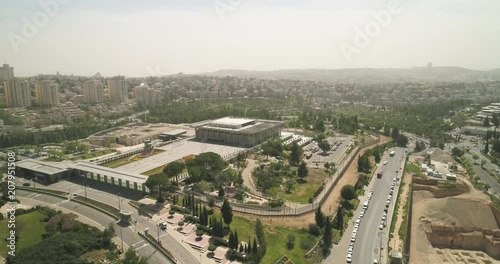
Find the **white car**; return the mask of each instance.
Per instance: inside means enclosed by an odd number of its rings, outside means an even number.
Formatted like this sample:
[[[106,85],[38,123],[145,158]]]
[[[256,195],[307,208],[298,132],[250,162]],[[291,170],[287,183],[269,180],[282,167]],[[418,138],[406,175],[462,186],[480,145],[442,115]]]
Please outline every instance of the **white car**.
[[[379,225],[379,230],[383,230],[384,229],[384,225],[382,224]]]
[[[347,254],[346,258],[346,262],[349,263],[353,262],[352,261],[352,255],[351,254]]]
[[[360,220],[361,221],[359,217],[355,222],[356,224],[360,224]]]
[[[388,162],[389,161],[384,161],[383,163],[385,166]]]
[[[353,242],[355,242],[356,238],[355,237],[351,237],[350,241]]]
[[[351,254],[352,254],[353,250],[353,248],[351,245],[348,249],[348,253]]]

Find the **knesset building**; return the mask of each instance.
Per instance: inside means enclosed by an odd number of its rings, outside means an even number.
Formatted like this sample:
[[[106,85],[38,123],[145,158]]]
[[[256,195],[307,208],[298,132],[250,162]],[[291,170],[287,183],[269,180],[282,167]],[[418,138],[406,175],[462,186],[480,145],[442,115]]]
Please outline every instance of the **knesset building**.
[[[252,147],[262,143],[272,137],[279,137],[285,124],[281,121],[266,120],[242,118],[226,117],[215,120],[211,120],[199,123],[194,126],[195,128],[196,139],[202,142],[214,142],[231,145],[246,147]]]
[[[23,177],[32,178],[49,183],[53,183],[64,178],[77,177],[83,177],[100,182],[123,187],[129,189],[145,192],[149,192],[149,189],[145,185],[148,176],[131,173],[118,169],[105,167],[86,161],[82,161],[74,163],[68,162],[62,162],[58,163],[54,162],[47,162],[31,159],[27,159],[16,162],[17,175]]]

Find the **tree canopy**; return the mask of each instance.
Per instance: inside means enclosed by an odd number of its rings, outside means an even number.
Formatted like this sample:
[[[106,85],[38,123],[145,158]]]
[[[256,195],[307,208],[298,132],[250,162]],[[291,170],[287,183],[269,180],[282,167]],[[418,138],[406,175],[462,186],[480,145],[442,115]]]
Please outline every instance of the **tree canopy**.
[[[167,175],[169,177],[174,177],[179,175],[185,168],[185,164],[177,161],[173,161],[175,162],[171,162],[163,169],[163,173]]]
[[[341,190],[341,196],[344,200],[349,201],[349,200],[357,198],[356,190],[355,190],[354,186],[347,184],[348,185],[344,185]]]

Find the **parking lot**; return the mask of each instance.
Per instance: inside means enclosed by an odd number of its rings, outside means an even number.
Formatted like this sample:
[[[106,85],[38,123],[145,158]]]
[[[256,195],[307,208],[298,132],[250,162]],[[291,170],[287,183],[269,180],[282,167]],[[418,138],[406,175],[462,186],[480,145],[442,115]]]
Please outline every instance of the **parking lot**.
[[[308,159],[306,159],[307,166],[315,167],[316,165],[321,166],[326,162],[337,164],[340,160],[344,154],[349,148],[352,144],[353,140],[352,136],[348,136],[346,137],[331,137],[327,139],[332,149],[326,153],[325,153],[318,147],[316,142],[312,142],[303,148],[305,152],[311,152],[312,156]]]

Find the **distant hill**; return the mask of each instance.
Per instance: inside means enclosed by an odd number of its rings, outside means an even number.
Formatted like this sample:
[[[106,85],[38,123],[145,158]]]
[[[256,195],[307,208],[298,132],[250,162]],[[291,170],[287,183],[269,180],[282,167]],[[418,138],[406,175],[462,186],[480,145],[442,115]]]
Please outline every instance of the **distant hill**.
[[[322,81],[345,82],[415,82],[424,82],[428,81],[433,82],[438,81],[449,82],[466,82],[491,80],[500,81],[500,69],[496,69],[488,71],[480,71],[457,67],[434,67],[430,68],[422,67],[414,67],[412,68],[401,68],[387,69],[365,68],[339,69],[292,69],[286,70],[264,71],[232,70],[221,70],[209,73],[202,73],[201,75],[217,76],[221,77],[226,76],[234,76],[250,78],[250,77],[266,79],[288,79],[309,80]]]

